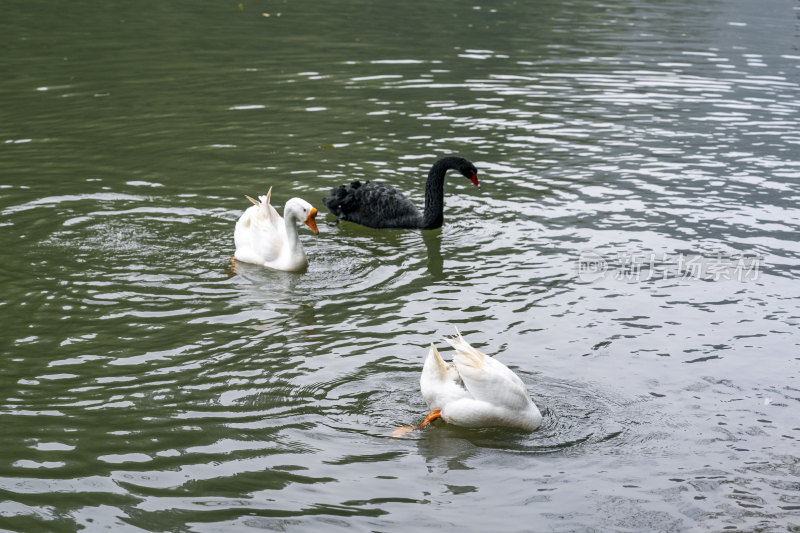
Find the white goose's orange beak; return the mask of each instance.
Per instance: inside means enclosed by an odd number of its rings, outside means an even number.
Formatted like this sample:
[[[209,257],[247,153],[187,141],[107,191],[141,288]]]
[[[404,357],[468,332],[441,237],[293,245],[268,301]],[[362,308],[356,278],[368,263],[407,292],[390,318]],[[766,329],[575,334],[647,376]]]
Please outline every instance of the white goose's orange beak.
[[[315,218],[318,212],[318,210],[312,207],[312,208],[305,222],[314,233],[317,234],[319,233]]]

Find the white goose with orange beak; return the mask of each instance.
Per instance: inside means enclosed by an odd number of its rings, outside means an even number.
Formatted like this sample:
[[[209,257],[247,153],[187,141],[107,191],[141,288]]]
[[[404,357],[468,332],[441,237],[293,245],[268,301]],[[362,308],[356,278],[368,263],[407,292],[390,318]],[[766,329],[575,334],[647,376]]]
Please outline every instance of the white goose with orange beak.
[[[433,344],[424,363],[420,381],[421,392],[431,411],[420,426],[405,426],[395,430],[394,437],[402,436],[416,429],[422,429],[435,419],[442,418],[446,423],[473,428],[500,426],[511,427],[531,432],[540,426],[542,419],[540,411],[530,398],[524,383],[516,374],[505,365],[474,348],[464,340],[456,329],[457,336],[445,339],[456,351],[451,365],[445,362]]]
[[[306,201],[299,198],[293,198],[286,201],[283,219],[270,204],[271,186],[266,196],[260,196],[258,200],[246,196],[254,205],[248,208],[237,221],[234,234],[236,250],[233,258],[239,261],[261,265],[277,270],[288,271],[302,270],[307,267],[308,261],[298,235],[297,224],[304,222],[317,235],[318,230],[315,220],[318,211]]]

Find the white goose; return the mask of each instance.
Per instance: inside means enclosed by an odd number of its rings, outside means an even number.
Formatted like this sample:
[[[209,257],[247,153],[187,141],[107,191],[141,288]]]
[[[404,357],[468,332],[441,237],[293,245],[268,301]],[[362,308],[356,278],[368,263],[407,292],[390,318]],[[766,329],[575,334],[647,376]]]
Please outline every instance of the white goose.
[[[319,234],[315,219],[318,211],[303,199],[295,198],[286,201],[283,219],[270,204],[271,186],[266,196],[260,196],[258,201],[248,196],[246,197],[255,205],[248,208],[238,220],[235,227],[234,238],[236,250],[234,256],[234,260],[262,265],[273,269],[287,271],[301,270],[307,266],[308,261],[297,232],[297,224],[302,221],[309,226],[314,233]]]
[[[396,429],[393,436],[402,436],[415,429],[421,429],[437,418],[442,418],[447,422],[455,425],[473,428],[497,426],[503,426],[532,431],[541,425],[542,415],[529,396],[522,380],[506,366],[469,345],[456,329],[457,336],[445,339],[456,351],[451,365],[445,362],[433,344],[424,363],[420,381],[421,392],[431,412],[419,426],[406,426]]]

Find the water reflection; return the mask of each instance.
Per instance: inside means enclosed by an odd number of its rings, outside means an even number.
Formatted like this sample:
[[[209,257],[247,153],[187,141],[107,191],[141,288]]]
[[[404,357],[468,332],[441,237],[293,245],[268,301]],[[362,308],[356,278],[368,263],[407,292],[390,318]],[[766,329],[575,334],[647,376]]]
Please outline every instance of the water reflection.
[[[441,250],[442,232],[441,228],[436,230],[422,231],[422,236],[427,252],[427,268],[429,273],[434,281],[439,281],[444,279],[444,259]]]
[[[596,4],[432,4],[399,11],[375,4],[293,5],[267,17],[249,4],[157,9],[74,3],[59,12],[37,1],[6,13],[0,28],[15,51],[0,60],[11,74],[0,86],[5,113],[0,130],[0,249],[4,287],[0,419],[6,463],[0,469],[3,527],[18,530],[130,527],[147,530],[292,529],[423,529],[434,509],[438,521],[462,529],[665,529],[777,528],[791,520],[799,493],[792,477],[796,453],[798,271],[797,91],[796,15],[785,1],[765,8],[737,0],[708,6],[635,2],[622,8]],[[278,273],[249,265],[226,277],[242,195],[270,183],[317,204],[337,183],[388,176],[420,206],[421,182],[431,160],[453,152],[469,157],[486,176],[481,193],[449,180],[444,228],[432,232],[371,230],[343,223],[303,241],[311,263],[305,273]],[[391,429],[424,415],[418,380],[426,345],[457,324],[519,373],[545,414],[542,427],[532,435],[439,426],[392,442]],[[757,281],[577,279],[577,261],[586,248],[610,258],[625,253],[761,254],[766,265]]]

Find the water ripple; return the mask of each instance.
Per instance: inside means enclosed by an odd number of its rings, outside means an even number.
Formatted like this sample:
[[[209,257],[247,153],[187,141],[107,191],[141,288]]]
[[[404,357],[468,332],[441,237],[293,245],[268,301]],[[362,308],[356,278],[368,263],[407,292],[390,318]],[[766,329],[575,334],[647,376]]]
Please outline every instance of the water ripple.
[[[774,529],[796,513],[796,403],[799,249],[798,174],[796,17],[782,3],[771,10],[732,3],[704,7],[637,3],[622,8],[591,4],[432,6],[403,13],[361,5],[295,6],[264,14],[245,6],[205,7],[186,12],[166,6],[153,18],[133,9],[10,10],[2,25],[16,49],[3,60],[11,76],[0,88],[6,107],[0,143],[4,355],[0,401],[6,462],[0,469],[2,527],[19,530],[115,527],[147,530],[290,529],[419,529],[430,527],[422,506],[452,529],[511,530],[535,523],[552,530]],[[481,190],[453,177],[446,182],[445,226],[437,231],[375,231],[320,216],[320,236],[300,230],[311,263],[305,273],[282,273],[248,265],[231,268],[233,225],[251,196],[274,184],[276,206],[295,194],[317,205],[330,187],[356,179],[388,180],[421,206],[426,170],[437,157],[455,152],[470,158],[481,171]],[[395,426],[418,422],[426,411],[417,383],[426,347],[454,327],[519,373],[545,417],[533,434],[457,428],[441,423],[403,439],[390,438]],[[726,278],[679,276],[667,263],[680,257],[730,262]],[[603,259],[604,270],[592,281],[580,277],[579,258],[587,249]],[[743,254],[762,260],[758,274],[736,280],[733,265]],[[165,19],[205,35],[162,34]],[[645,258],[633,272],[631,257]]]

